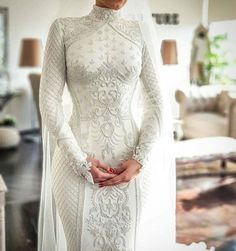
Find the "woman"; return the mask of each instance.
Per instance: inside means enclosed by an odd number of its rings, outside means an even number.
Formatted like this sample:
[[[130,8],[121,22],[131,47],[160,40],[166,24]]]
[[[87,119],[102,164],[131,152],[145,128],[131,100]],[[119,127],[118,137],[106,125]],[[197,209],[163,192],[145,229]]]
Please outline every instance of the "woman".
[[[40,109],[44,127],[48,129],[56,144],[51,165],[51,181],[53,193],[53,198],[63,226],[68,251],[88,250],[117,251],[135,251],[140,219],[143,207],[145,188],[141,183],[142,174],[146,168],[151,151],[162,131],[163,113],[163,103],[159,83],[151,56],[138,22],[122,18],[121,11],[127,0],[97,0],[89,14],[81,17],[73,17],[57,18],[51,25],[48,35],[45,51],[40,87]],[[131,105],[136,88],[139,88],[138,79],[142,82],[143,111],[140,126],[136,122],[132,114]],[[68,124],[65,119],[62,110],[62,93],[66,81],[73,103],[73,112]],[[43,247],[39,245],[38,250],[54,250],[53,246]],[[45,234],[49,229],[43,229]]]

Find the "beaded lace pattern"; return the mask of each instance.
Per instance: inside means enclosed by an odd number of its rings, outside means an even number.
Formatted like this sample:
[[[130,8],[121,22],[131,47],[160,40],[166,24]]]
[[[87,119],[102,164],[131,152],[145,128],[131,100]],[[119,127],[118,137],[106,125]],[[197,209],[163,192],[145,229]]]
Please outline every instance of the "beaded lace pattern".
[[[131,158],[139,162],[143,170],[148,159],[149,154],[161,131],[162,119],[162,101],[157,78],[147,47],[142,37],[138,22],[122,18],[119,11],[99,7],[95,5],[88,15],[80,17],[68,17],[58,18],[51,24],[45,49],[40,88],[40,108],[42,119],[57,142],[57,149],[55,155],[55,189],[56,199],[61,209],[61,215],[64,222],[67,239],[71,239],[70,244],[77,251],[78,236],[73,236],[77,229],[72,230],[73,220],[69,221],[64,206],[66,198],[61,195],[64,191],[61,187],[63,182],[70,182],[64,180],[59,170],[63,166],[63,172],[69,168],[77,176],[84,177],[89,183],[95,185],[90,171],[91,163],[86,161],[87,156],[91,156],[111,164],[117,164]],[[131,209],[127,204],[131,195],[131,183],[118,186],[113,186],[98,190],[94,185],[89,214],[85,221],[88,230],[94,237],[94,250],[120,250],[131,251],[126,235],[135,221]],[[137,83],[142,83],[143,99],[142,120],[140,130],[135,124],[131,110],[131,104]],[[62,93],[66,82],[73,102],[73,110],[69,123],[65,119],[62,107]],[[75,219],[81,219],[74,210],[83,199],[74,191],[75,187],[72,181],[67,186],[72,188],[75,197],[70,199]],[[69,175],[68,171],[64,176]],[[75,245],[73,240],[77,240]]]

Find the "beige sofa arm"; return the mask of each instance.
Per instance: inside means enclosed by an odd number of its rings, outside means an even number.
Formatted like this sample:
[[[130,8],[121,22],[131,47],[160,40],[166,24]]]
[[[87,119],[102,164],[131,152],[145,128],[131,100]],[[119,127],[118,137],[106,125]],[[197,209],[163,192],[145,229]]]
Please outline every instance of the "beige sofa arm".
[[[187,98],[184,92],[180,90],[176,90],[175,94],[175,98],[176,100],[179,104],[180,111],[179,112],[180,119],[183,119],[186,114],[187,110]]]
[[[228,133],[230,137],[236,138],[236,99],[232,98],[230,98],[229,116],[229,124],[228,131],[229,129]]]

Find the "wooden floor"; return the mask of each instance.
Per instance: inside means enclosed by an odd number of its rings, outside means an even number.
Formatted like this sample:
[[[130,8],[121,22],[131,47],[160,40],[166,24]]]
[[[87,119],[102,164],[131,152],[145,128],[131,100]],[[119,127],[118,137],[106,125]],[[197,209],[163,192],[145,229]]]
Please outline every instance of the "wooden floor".
[[[22,139],[19,148],[0,152],[0,172],[8,188],[8,192],[6,194],[6,251],[37,251],[37,223],[39,204],[39,200],[41,185],[41,145],[34,142],[26,142]]]
[[[7,251],[37,251],[37,224],[42,172],[41,168],[42,158],[42,150],[40,144],[32,142],[26,142],[22,139],[19,149],[4,151],[0,151],[0,172],[4,179],[9,191],[6,195],[6,243]],[[206,196],[204,200],[203,196],[200,201],[191,201],[195,204],[184,204],[189,208],[195,206],[197,202],[201,204],[201,207],[206,207],[203,205],[214,206],[215,205],[216,191],[211,191],[212,198]],[[217,248],[217,251],[236,251],[236,241],[233,240],[228,242],[224,242],[221,246]],[[177,231],[177,236],[181,234],[181,230],[179,233]],[[192,185],[193,181],[189,181]]]

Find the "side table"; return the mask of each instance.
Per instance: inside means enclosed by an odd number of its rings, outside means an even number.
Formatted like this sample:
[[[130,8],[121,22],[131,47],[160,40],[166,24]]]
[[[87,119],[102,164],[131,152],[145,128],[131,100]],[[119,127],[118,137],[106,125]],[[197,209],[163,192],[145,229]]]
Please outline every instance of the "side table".
[[[178,141],[182,139],[184,135],[182,127],[183,125],[183,120],[178,118],[174,118],[173,121],[174,133],[173,131],[174,135],[174,140]]]
[[[236,162],[236,139],[230,137],[220,136],[215,137],[209,137],[190,139],[183,141],[175,142],[174,148],[175,152],[177,173],[177,177],[181,178],[181,177],[205,175],[217,175],[236,174],[236,168],[234,163]],[[210,163],[215,161],[220,162],[215,166],[211,167]],[[232,160],[232,166],[230,164]]]

